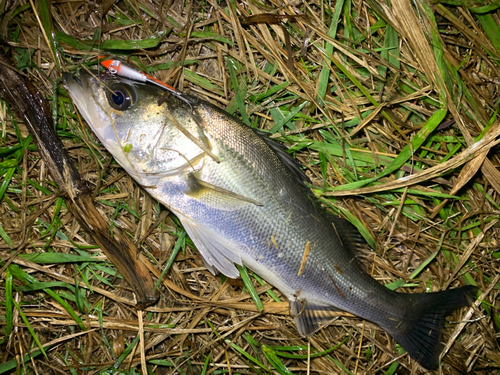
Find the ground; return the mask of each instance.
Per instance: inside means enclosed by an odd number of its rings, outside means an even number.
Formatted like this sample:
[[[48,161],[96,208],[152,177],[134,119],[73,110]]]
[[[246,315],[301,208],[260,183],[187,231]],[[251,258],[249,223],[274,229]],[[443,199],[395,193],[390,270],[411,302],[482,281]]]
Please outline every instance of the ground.
[[[75,374],[115,373],[194,374],[324,374],[357,373],[418,374],[427,372],[403,352],[389,335],[372,323],[343,314],[309,339],[299,337],[285,299],[260,276],[248,272],[243,279],[232,280],[210,274],[177,219],[139,187],[113,160],[77,114],[61,82],[62,72],[75,72],[87,66],[96,70],[98,55],[113,55],[181,91],[192,93],[232,113],[250,126],[270,132],[303,166],[314,194],[328,211],[352,221],[375,251],[361,254],[374,278],[387,286],[408,293],[442,290],[472,284],[482,289],[477,304],[450,315],[443,339],[449,350],[436,374],[497,373],[500,366],[499,345],[499,248],[500,178],[498,150],[500,88],[500,5],[474,1],[412,2],[406,0],[281,2],[116,0],[32,2],[4,1],[0,3],[2,51],[7,65],[15,67],[39,91],[51,113],[48,118],[83,179],[87,181],[97,213],[106,221],[109,237],[130,237],[130,246],[138,249],[131,261],[147,263],[154,284],[159,279],[159,301],[143,310],[136,309],[137,285],[129,285],[97,244],[91,230],[76,219],[69,200],[36,147],[24,120],[2,101],[0,155],[0,373]]]

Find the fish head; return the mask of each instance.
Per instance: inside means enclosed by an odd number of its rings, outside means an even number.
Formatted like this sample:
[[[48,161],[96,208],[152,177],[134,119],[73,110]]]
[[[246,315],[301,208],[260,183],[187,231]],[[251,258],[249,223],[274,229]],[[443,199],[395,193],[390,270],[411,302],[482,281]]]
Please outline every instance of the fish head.
[[[133,81],[107,73],[95,74],[83,70],[79,77],[65,73],[63,77],[64,85],[79,111],[103,145],[126,171],[142,185],[150,185],[160,178],[167,176],[174,176],[191,170],[198,171],[205,155],[202,149],[186,136],[186,132],[198,139],[205,139],[203,131],[192,114],[192,106],[159,87],[146,83]]]

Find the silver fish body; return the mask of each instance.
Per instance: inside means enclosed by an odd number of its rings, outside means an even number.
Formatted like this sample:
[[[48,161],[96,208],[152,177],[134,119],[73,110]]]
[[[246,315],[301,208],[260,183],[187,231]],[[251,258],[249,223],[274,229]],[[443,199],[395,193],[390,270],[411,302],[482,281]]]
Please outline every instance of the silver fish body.
[[[172,211],[180,220],[211,271],[219,271],[232,278],[240,276],[235,264],[244,264],[277,288],[288,298],[300,335],[310,335],[331,318],[331,311],[341,309],[376,323],[389,333],[425,368],[437,368],[441,343],[441,331],[446,316],[454,310],[470,303],[477,289],[471,286],[437,293],[409,294],[390,291],[360,269],[353,250],[360,242],[359,233],[347,222],[327,216],[297,177],[301,173],[281,148],[232,116],[207,102],[188,96],[181,100],[154,86],[106,75],[97,79],[83,73],[79,82],[72,76],[65,76],[65,85],[78,108],[101,142],[130,175],[156,199]]]

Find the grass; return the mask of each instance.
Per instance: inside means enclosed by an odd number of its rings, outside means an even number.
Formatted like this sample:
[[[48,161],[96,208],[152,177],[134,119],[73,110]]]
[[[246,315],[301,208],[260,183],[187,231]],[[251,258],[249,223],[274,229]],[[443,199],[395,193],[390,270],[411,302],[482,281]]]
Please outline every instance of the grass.
[[[378,326],[341,314],[331,325],[308,340],[299,337],[283,296],[265,282],[266,277],[241,268],[242,279],[234,280],[210,274],[177,219],[146,194],[119,167],[80,120],[65,90],[59,85],[62,72],[95,67],[99,53],[114,54],[172,86],[206,99],[284,143],[307,171],[313,192],[327,209],[350,220],[374,249],[373,276],[390,288],[410,292],[422,292],[469,284],[478,285],[484,293],[479,305],[467,316],[468,309],[454,314],[446,332],[451,348],[443,363],[442,374],[499,372],[499,246],[500,178],[497,140],[500,97],[500,16],[498,5],[467,1],[419,2],[375,0],[295,3],[223,1],[170,2],[168,6],[159,1],[39,2],[7,4],[2,16],[3,52],[12,57],[15,68],[27,75],[48,102],[55,129],[81,173],[95,191],[95,206],[109,219],[111,236],[116,226],[137,242],[156,279],[161,300],[139,315],[131,289],[68,210],[23,123],[5,105],[1,107],[0,150],[0,373],[252,374],[425,373]],[[279,23],[246,24],[243,18],[261,13],[306,16],[281,18]],[[289,35],[293,56],[287,52],[285,32]],[[464,327],[456,323],[468,317]]]

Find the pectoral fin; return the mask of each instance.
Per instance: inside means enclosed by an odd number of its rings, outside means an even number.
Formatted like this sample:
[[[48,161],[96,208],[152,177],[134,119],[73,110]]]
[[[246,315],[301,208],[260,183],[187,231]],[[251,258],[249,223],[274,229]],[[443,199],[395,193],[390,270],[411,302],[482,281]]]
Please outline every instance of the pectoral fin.
[[[187,195],[197,199],[211,206],[221,209],[228,209],[229,207],[236,208],[242,204],[253,204],[258,206],[262,206],[262,204],[255,200],[230,191],[219,187],[204,181],[198,178],[195,173],[188,174],[189,184],[189,190],[184,193]]]
[[[236,252],[237,246],[219,236],[213,229],[188,218],[179,217],[186,231],[202,256],[205,264],[210,271],[214,274],[218,271],[231,278],[238,278],[239,272],[234,263],[242,265],[241,257]]]

